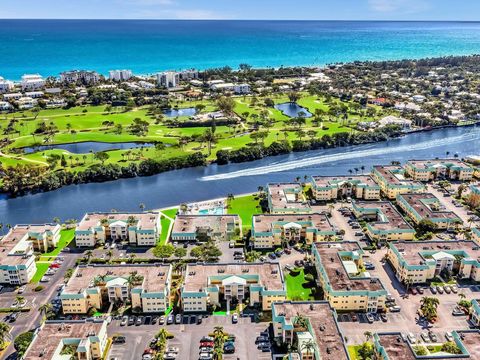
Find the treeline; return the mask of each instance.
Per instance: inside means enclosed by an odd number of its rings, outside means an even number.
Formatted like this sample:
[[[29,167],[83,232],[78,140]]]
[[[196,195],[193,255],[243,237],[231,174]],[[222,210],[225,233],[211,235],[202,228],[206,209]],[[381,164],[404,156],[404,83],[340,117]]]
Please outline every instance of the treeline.
[[[191,167],[206,165],[206,156],[199,152],[186,156],[173,158],[159,161],[159,160],[148,159],[138,163],[132,163],[127,166],[121,166],[117,164],[107,164],[103,165],[97,164],[91,166],[87,169],[77,173],[61,170],[54,172],[50,172],[45,168],[37,166],[27,165],[19,165],[15,167],[9,167],[0,169],[0,174],[2,178],[2,182],[1,191],[7,193],[12,196],[19,196],[35,192],[44,192],[54,190],[67,185],[97,182],[102,182],[139,176],[148,176],[172,170]]]
[[[401,129],[397,126],[393,125],[367,133],[338,133],[331,135],[324,135],[319,138],[304,140],[294,140],[291,145],[286,141],[274,142],[268,146],[260,144],[253,146],[244,147],[237,150],[218,150],[216,160],[218,164],[237,163],[258,160],[268,156],[280,155],[294,152],[323,149],[343,146],[363,144],[388,140],[389,138],[401,136]]]

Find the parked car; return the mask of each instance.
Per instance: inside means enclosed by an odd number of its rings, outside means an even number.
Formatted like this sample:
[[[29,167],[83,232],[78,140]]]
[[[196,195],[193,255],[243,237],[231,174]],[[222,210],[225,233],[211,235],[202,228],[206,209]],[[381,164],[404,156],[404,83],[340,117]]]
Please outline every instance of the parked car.
[[[408,333],[407,338],[410,343],[415,344],[417,342],[416,338],[413,333]]]
[[[437,287],[436,285],[436,289],[439,294],[443,294],[444,292],[444,291],[443,287],[438,285]]]
[[[401,307],[397,305],[395,305],[390,307],[389,308],[390,312],[399,312],[401,311]]]
[[[158,320],[159,325],[163,325],[165,322],[165,316],[163,315],[161,315]]]
[[[195,323],[200,324],[202,323],[202,320],[203,316],[201,315],[200,314],[197,318],[197,322]]]
[[[460,308],[457,306],[456,305],[452,311],[452,315],[455,316],[461,316],[465,315],[464,311]]]
[[[256,343],[257,345],[264,342],[268,342],[269,341],[268,337],[262,336],[258,336],[255,341],[255,345]]]
[[[452,292],[456,294],[458,293],[458,287],[456,285],[452,285],[451,288]]]
[[[120,324],[120,326],[123,326],[127,325],[128,321],[128,316],[124,316],[121,321]]]
[[[446,340],[451,342],[455,339],[453,339],[453,334],[452,336],[451,332],[446,332],[445,335]]]
[[[182,320],[182,318],[181,314],[177,314],[175,317],[175,324],[181,324]]]
[[[421,334],[421,338],[425,343],[429,343],[430,342],[430,338],[428,332],[422,332]]]
[[[238,314],[234,313],[232,316],[232,323],[236,324],[237,322],[238,324]]]
[[[169,353],[177,353],[179,352],[179,348],[177,347],[171,346],[167,348],[166,352]]]
[[[430,290],[432,294],[437,294],[437,290],[435,286],[431,285],[433,286],[430,286]]]
[[[436,343],[438,339],[437,340],[437,336],[432,332],[429,332],[429,336],[432,342]]]
[[[206,353],[202,352],[204,353],[200,353],[199,358],[199,360],[209,360],[213,359],[213,355],[210,353]]]
[[[416,288],[412,287],[411,286],[410,291],[412,295],[417,295],[417,292]]]
[[[419,294],[423,295],[424,293],[424,291],[422,287],[417,287],[416,289],[418,293]]]
[[[372,314],[368,313],[367,312],[366,316],[368,323],[372,324],[373,323],[375,319]]]
[[[449,285],[445,285],[444,288],[445,293],[450,294],[452,292],[450,287]]]
[[[381,318],[382,322],[387,322],[388,320],[388,318],[386,314],[385,313],[381,313],[380,316],[380,320]]]
[[[138,316],[136,320],[136,326],[138,326],[142,324],[143,324],[144,320],[143,316]]]
[[[128,320],[128,325],[130,326],[134,324],[135,324],[136,319],[135,316],[130,316]]]
[[[174,320],[174,316],[172,313],[168,315],[167,320],[167,325],[173,324],[175,319]]]
[[[350,313],[350,316],[353,322],[356,322],[358,319],[357,315],[354,313]]]

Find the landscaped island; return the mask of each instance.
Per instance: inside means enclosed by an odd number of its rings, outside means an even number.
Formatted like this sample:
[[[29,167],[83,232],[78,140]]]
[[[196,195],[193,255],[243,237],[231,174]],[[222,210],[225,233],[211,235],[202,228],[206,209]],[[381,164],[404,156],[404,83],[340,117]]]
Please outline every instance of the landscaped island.
[[[25,83],[11,84],[0,105],[4,112],[0,118],[0,182],[2,191],[14,196],[34,191],[47,191],[71,184],[105,181],[138,176],[145,176],[180,168],[205,165],[216,160],[218,164],[248,161],[285,153],[380,141],[408,132],[442,126],[464,125],[475,122],[480,112],[478,104],[474,102],[477,56],[423,60],[337,65],[323,69],[303,68],[255,69],[243,64],[237,72],[227,68],[209,70],[202,72],[162,73],[153,78],[138,78],[131,75],[125,80],[109,79],[87,72],[64,73],[60,78],[43,80],[27,78]],[[31,92],[33,84],[40,88]]]

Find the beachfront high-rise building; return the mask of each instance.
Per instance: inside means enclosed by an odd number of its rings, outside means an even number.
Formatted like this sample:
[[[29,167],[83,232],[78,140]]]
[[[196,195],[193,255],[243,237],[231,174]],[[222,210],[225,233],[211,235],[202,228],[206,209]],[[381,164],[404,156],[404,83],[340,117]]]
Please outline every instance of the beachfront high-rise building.
[[[72,70],[70,71],[62,72],[60,75],[60,81],[68,83],[77,83],[79,82],[83,84],[92,84],[97,82],[100,80],[100,76],[97,72],[93,71],[79,70]]]
[[[23,91],[32,91],[42,89],[45,85],[45,81],[41,75],[37,74],[26,74],[22,76],[21,84],[21,87]]]
[[[109,71],[109,79],[115,81],[126,81],[130,79],[133,75],[131,70],[113,70]]]
[[[176,72],[172,71],[166,71],[168,72],[163,72],[156,74],[157,83],[161,86],[163,87],[170,88],[174,88],[178,86],[180,81],[180,74]]]

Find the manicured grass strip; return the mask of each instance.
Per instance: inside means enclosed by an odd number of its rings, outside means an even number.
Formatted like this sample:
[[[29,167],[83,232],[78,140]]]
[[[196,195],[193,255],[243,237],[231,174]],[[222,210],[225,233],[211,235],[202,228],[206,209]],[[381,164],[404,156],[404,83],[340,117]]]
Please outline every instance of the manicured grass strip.
[[[172,221],[168,218],[167,217],[163,217],[161,220],[161,232],[159,244],[162,245],[164,245],[168,240],[170,233]]]
[[[314,300],[311,289],[303,287],[303,285],[309,283],[305,279],[304,269],[301,269],[298,273],[294,272],[295,276],[292,276],[289,272],[285,277],[286,284],[287,290],[287,298],[290,300]]]
[[[260,206],[258,197],[251,195],[236,197],[232,200],[228,200],[227,214],[235,214],[239,215],[242,221],[242,226],[244,230],[248,230],[251,228],[252,218],[253,215],[262,213],[262,210]]]
[[[359,345],[349,345],[348,348],[348,352],[350,360],[359,360],[360,358],[358,354],[358,350],[362,347]]]
[[[48,253],[43,254],[42,257],[55,256],[59,255],[62,250],[73,240],[75,232],[74,228],[70,229],[67,229],[61,230],[61,236],[56,248],[52,251]]]
[[[38,283],[40,280],[44,275],[48,269],[51,263],[52,262],[37,262],[36,264],[37,270],[31,281],[31,283]]]
[[[172,208],[170,209],[162,210],[161,212],[167,216],[171,218],[175,218],[176,215],[178,211],[178,208]]]
[[[227,315],[226,311],[217,311],[212,313],[214,314],[212,315],[217,316],[225,316]]]

